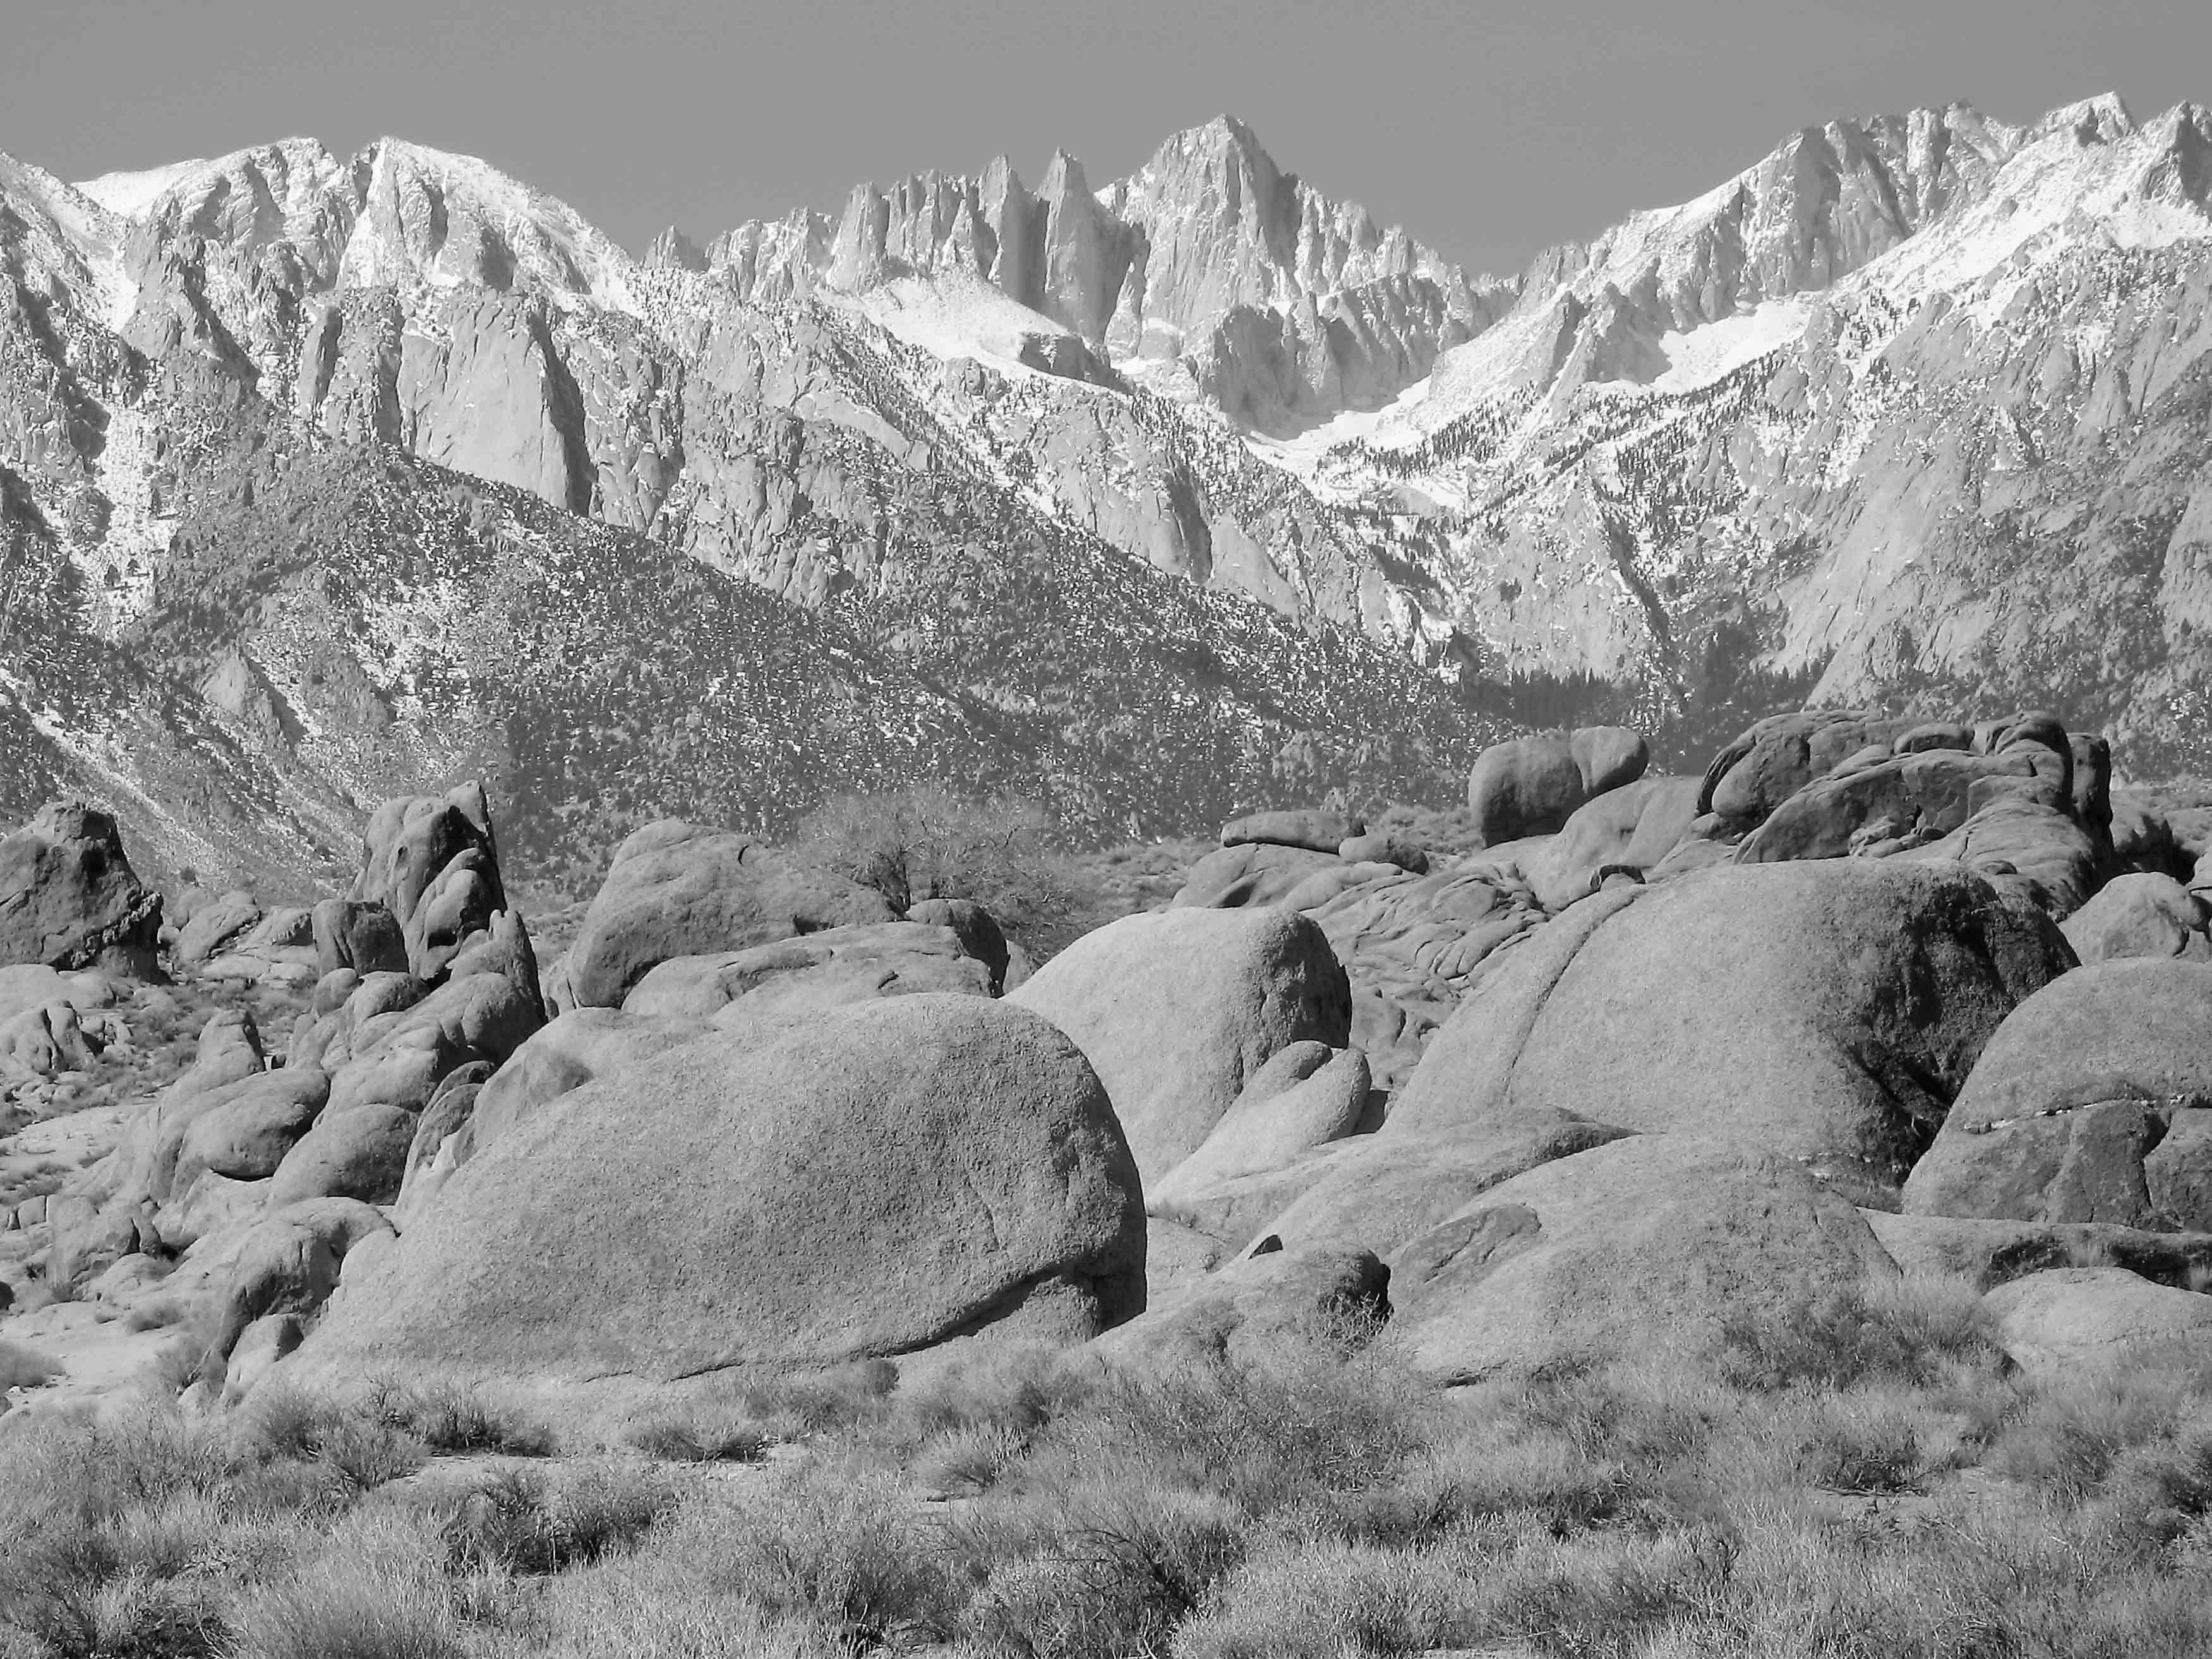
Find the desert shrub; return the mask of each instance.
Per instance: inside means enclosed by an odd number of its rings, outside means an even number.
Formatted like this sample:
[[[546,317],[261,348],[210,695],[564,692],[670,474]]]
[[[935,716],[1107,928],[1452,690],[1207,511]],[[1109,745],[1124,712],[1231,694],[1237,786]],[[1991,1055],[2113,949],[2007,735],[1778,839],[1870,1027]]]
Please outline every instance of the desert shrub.
[[[2076,1505],[2095,1496],[2122,1457],[2134,1449],[2170,1444],[2183,1428],[2202,1414],[2212,1393],[2212,1376],[2193,1364],[2148,1354],[2140,1358],[2045,1383],[2023,1396],[1991,1448],[1987,1464],[1996,1472],[2030,1485],[2063,1504]]]
[[[1224,1577],[1206,1608],[1181,1628],[1174,1643],[1176,1659],[1340,1659],[1341,1655],[1408,1655],[1439,1646],[1459,1624],[1468,1583],[1466,1561],[1431,1550],[1386,1549],[1334,1540],[1287,1540],[1249,1559]]]
[[[316,1462],[341,1474],[358,1488],[370,1490],[418,1470],[428,1458],[428,1449],[412,1432],[379,1409],[374,1395],[364,1402],[342,1402],[279,1382],[256,1388],[242,1413],[239,1432],[265,1458]]]
[[[237,1632],[231,1650],[241,1659],[458,1659],[467,1651],[450,1604],[435,1534],[422,1516],[388,1507],[357,1516],[339,1529],[300,1565],[242,1595],[231,1617]]]
[[[1931,1276],[1836,1285],[1802,1281],[1779,1307],[1734,1314],[1723,1322],[1719,1364],[1723,1376],[1742,1388],[1769,1390],[1808,1382],[1842,1389],[1865,1381],[1894,1381],[1927,1387],[1953,1367],[1994,1370],[2003,1363],[1977,1287],[1965,1276]]]
[[[930,1525],[915,1514],[904,1487],[888,1475],[826,1459],[799,1467],[769,1492],[738,1505],[690,1510],[659,1541],[654,1553],[686,1560],[708,1585],[738,1594],[769,1617],[802,1617],[847,1641],[871,1647],[913,1638],[941,1637],[951,1629],[957,1595],[945,1556]]]
[[[1244,1554],[1247,1519],[1234,1504],[1216,1495],[1114,1480],[994,1504],[954,1522],[954,1547],[980,1581],[961,1616],[963,1633],[988,1651],[1081,1659],[1112,1659],[1133,1652],[1164,1652],[1174,1631]]]
[[[482,1390],[446,1382],[420,1389],[383,1380],[372,1388],[368,1409],[394,1429],[412,1437],[433,1452],[457,1454],[483,1453],[529,1457],[550,1456],[558,1447],[552,1430],[489,1399]]]
[[[1085,1409],[1103,1375],[1101,1368],[1073,1362],[1058,1350],[1015,1348],[944,1370],[887,1398],[884,1410],[857,1429],[849,1443],[878,1462],[908,1468],[930,1491],[970,1493],[988,1486],[1005,1470],[1023,1460],[1048,1426]]]
[[[717,1418],[701,1412],[659,1416],[632,1426],[625,1436],[626,1443],[651,1458],[679,1462],[755,1462],[764,1456],[769,1442],[764,1430],[749,1420]]]
[[[805,816],[797,824],[792,845],[807,860],[878,891],[901,913],[927,897],[968,899],[985,907],[1007,934],[1042,959],[1083,930],[1096,896],[1090,878],[1057,847],[1057,832],[1048,813],[1037,803],[1005,795],[978,801],[960,797],[939,784],[926,783],[879,794],[835,797]]]
[[[900,1376],[895,1363],[873,1358],[814,1373],[746,1385],[738,1396],[744,1411],[772,1438],[793,1439],[883,1417],[885,1400],[897,1386]]]
[[[1040,1442],[1046,1468],[1064,1462],[1084,1473],[1114,1467],[1136,1471],[1162,1485],[1221,1493],[1254,1514],[1389,1483],[1407,1455],[1423,1445],[1432,1423],[1434,1393],[1413,1376],[1387,1343],[1347,1352],[1328,1341],[1287,1337],[1273,1347],[1237,1363],[1182,1365],[1158,1372],[1116,1371],[1103,1381],[1085,1407]]]
[[[2114,1458],[2102,1486],[2108,1522],[2122,1538],[2133,1544],[2162,1546],[2181,1539],[2212,1515],[2212,1424],[2201,1419],[2179,1421],[2156,1441],[2130,1447]]]
[[[616,1463],[595,1462],[562,1467],[551,1477],[535,1470],[504,1470],[468,1494],[444,1525],[443,1536],[450,1565],[459,1571],[493,1570],[511,1573],[539,1574],[558,1572],[629,1547],[675,1508],[676,1496],[665,1481],[647,1471]]]
[[[1831,1419],[1808,1447],[1804,1474],[1814,1486],[1837,1492],[1857,1493],[1893,1493],[1913,1489],[1923,1468],[1923,1448],[1911,1423],[1867,1418],[1855,1420]]]
[[[59,1361],[25,1344],[11,1340],[0,1340],[0,1389],[43,1386],[64,1375],[65,1369]]]
[[[911,1468],[915,1480],[925,1490],[948,1495],[970,1495],[989,1487],[1009,1468],[1019,1462],[1028,1449],[1028,1438],[1018,1430],[995,1424],[958,1426],[929,1438],[912,1457]]]
[[[852,1659],[854,1644],[806,1616],[769,1613],[726,1583],[712,1580],[693,1563],[649,1544],[635,1553],[543,1581],[526,1650],[560,1659],[726,1659],[736,1654],[749,1659]]]
[[[292,1498],[286,1483],[264,1483],[256,1467],[236,1455],[221,1425],[185,1419],[172,1407],[126,1407],[100,1417],[37,1425],[0,1438],[0,1638],[11,1631],[42,1654],[204,1654],[216,1651],[227,1637],[222,1616],[228,1583],[250,1577],[288,1547],[280,1516]]]

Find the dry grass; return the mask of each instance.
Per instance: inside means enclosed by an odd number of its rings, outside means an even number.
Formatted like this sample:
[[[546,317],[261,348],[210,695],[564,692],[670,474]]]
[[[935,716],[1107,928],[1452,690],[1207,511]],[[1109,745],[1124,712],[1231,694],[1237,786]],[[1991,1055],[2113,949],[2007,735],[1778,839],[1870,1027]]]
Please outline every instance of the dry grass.
[[[626,1425],[630,1438],[678,1465],[786,1438],[804,1450],[738,1478],[626,1455],[525,1464],[501,1456],[529,1426],[480,1399],[380,1390],[350,1408],[270,1389],[228,1419],[191,1419],[167,1409],[0,1434],[0,1654],[340,1655],[368,1659],[542,1654],[695,1659],[736,1651],[805,1659],[939,1646],[969,1655],[1322,1659],[1467,1650],[1609,1659],[2132,1659],[2212,1653],[2212,1374],[2150,1356],[2111,1373],[2033,1384],[2007,1371],[1961,1285],[1926,1280],[1844,1297],[1811,1285],[1780,1318],[1736,1326],[1708,1357],[1591,1364],[1445,1392],[1419,1381],[1384,1335],[1362,1347],[1294,1337],[1236,1364],[1130,1376],[1047,1352],[1018,1353],[903,1385],[882,1365],[798,1379]],[[411,1478],[437,1443],[501,1460]]]
[[[0,1340],[0,1389],[40,1387],[64,1375],[64,1368],[59,1361],[21,1342]]]

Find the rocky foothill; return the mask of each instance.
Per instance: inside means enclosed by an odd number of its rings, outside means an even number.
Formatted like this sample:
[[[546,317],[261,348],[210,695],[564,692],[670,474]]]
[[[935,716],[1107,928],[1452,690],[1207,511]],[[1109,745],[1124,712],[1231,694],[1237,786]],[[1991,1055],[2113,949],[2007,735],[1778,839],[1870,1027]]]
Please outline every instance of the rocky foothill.
[[[83,804],[54,805],[0,842],[0,1220],[1,1332],[60,1355],[66,1374],[10,1403],[100,1395],[151,1365],[210,1409],[283,1377],[343,1393],[386,1373],[520,1391],[559,1419],[595,1421],[746,1377],[891,1358],[908,1371],[1040,1342],[1124,1361],[1233,1352],[1243,1333],[1358,1310],[1446,1382],[1530,1372],[1591,1354],[1696,1340],[1801,1285],[1968,1273],[2019,1366],[2046,1371],[2145,1342],[2212,1342],[2199,1293],[2212,1240],[2212,805],[2182,790],[2114,787],[2108,744],[2041,713],[1941,722],[1823,708],[1759,720],[1696,776],[1655,775],[1638,734],[1613,726],[1528,736],[1486,750],[1468,777],[1465,843],[1416,845],[1413,814],[1271,810],[1230,822],[1169,905],[1109,922],[1034,967],[980,905],[938,897],[909,909],[755,836],[665,819],[628,836],[559,957],[542,963],[503,879],[492,808],[479,787],[388,801],[369,818],[349,891],[292,908],[191,886],[166,900],[136,876],[112,817]],[[190,1006],[207,1017],[153,1091],[129,1096],[118,1060]],[[80,1099],[95,1075],[125,1097]]]

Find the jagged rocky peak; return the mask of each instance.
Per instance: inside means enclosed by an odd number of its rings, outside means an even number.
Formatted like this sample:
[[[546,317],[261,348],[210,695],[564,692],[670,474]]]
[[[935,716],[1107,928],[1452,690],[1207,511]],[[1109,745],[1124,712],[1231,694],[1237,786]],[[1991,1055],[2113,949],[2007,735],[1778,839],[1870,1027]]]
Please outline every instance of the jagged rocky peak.
[[[1425,275],[1452,289],[1464,283],[1460,271],[1398,228],[1380,228],[1358,203],[1330,199],[1279,167],[1247,125],[1224,116],[1171,137],[1138,173],[1112,186],[1103,197],[1115,216],[1141,228],[1148,248],[1141,319],[1159,320],[1188,333],[1240,306],[1278,307],[1394,277]],[[1126,342],[1129,349],[1143,349],[1140,337]]]
[[[1591,244],[1577,265],[1571,249],[1548,251],[1530,267],[1523,293],[1534,305],[1559,282],[1592,302],[1610,289],[1622,295],[1637,322],[1656,331],[1687,331],[1773,300],[1826,288],[1893,247],[1938,216],[1978,200],[2024,136],[1962,103],[1943,109],[1828,124],[1795,133],[1765,158],[1713,191],[1680,206],[1635,213]]]
[[[0,153],[0,274],[51,302],[81,304],[92,298],[98,290],[97,263],[120,244],[123,223],[99,201],[32,163]]]
[[[684,270],[700,275],[708,269],[708,257],[695,240],[679,228],[672,225],[659,234],[649,245],[641,262],[648,269]]]
[[[453,155],[386,137],[368,147],[354,163],[362,198],[358,224],[346,247],[341,279],[347,287],[425,283],[436,288],[464,284],[586,299],[611,309],[631,309],[630,258],[564,203],[526,185],[478,159]]]

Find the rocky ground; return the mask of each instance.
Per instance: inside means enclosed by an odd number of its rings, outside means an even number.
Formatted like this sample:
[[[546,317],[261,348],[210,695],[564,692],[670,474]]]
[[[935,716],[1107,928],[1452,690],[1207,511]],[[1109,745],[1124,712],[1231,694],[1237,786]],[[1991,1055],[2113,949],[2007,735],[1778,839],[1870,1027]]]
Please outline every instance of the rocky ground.
[[[0,846],[0,1536],[34,1571],[0,1566],[0,1632],[25,1653],[111,1651],[95,1628],[200,1630],[152,1651],[295,1651],[334,1607],[396,1607],[386,1651],[704,1652],[715,1627],[779,1653],[925,1645],[986,1653],[2203,1652],[2212,1498],[2202,1432],[2212,1380],[2212,796],[2113,788],[2107,744],[2039,712],[1938,722],[1825,709],[1759,720],[1691,777],[1657,775],[1634,731],[1587,727],[1493,745],[1472,768],[1463,808],[1266,811],[1229,822],[1212,845],[1158,843],[1052,866],[1081,898],[1070,941],[1046,948],[968,852],[884,866],[847,830],[787,843],[671,819],[635,829],[590,896],[508,885],[485,791],[394,798],[372,816],[347,888],[305,905],[142,883],[109,817],[58,804]],[[134,1496],[54,1469],[147,1470]]]

